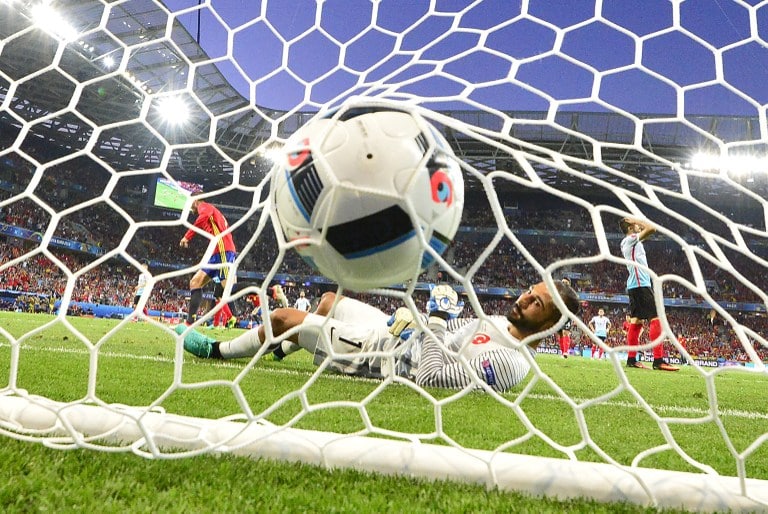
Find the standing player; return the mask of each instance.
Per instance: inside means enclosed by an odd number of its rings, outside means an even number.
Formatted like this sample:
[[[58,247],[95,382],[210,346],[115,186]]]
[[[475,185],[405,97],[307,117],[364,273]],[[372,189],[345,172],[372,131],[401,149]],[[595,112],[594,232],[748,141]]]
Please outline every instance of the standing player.
[[[688,351],[687,350],[687,337],[683,334],[682,333],[678,335],[678,342],[682,349],[683,350],[679,352],[681,362],[684,364],[688,364],[684,356],[684,352]]]
[[[631,316],[628,314],[625,315],[625,320],[623,323],[622,328],[623,334],[626,338],[628,335],[630,324]]]
[[[192,211],[198,215],[193,225],[212,235],[216,245],[216,250],[208,260],[208,264],[215,265],[234,262],[237,255],[232,233],[225,233],[228,227],[228,222],[221,212],[215,207],[199,198],[194,198],[191,206]],[[216,281],[214,297],[221,298],[230,274],[230,265],[218,268],[204,268],[197,271],[190,281],[190,299],[186,322],[188,325],[194,322],[203,297],[202,290],[204,286],[212,280]],[[196,232],[191,229],[180,239],[179,246],[183,248],[188,248],[189,241],[195,236]],[[233,283],[236,278],[232,273]]]
[[[588,325],[598,339],[605,343],[611,326],[612,325],[610,319],[606,316],[603,308],[598,308],[598,314],[591,319]],[[602,359],[604,352],[603,347],[593,343],[592,350],[592,358],[594,359],[596,354],[598,354],[598,359]]]
[[[305,292],[300,290],[299,296],[295,302],[294,308],[305,312],[309,312],[311,308],[311,304],[309,300],[305,296]]]
[[[252,328],[254,323],[258,325],[262,323],[262,314],[261,301],[259,295],[253,293],[246,296],[246,302],[250,304],[252,308],[247,328]]]
[[[558,341],[563,358],[567,360],[571,344],[571,328],[572,324],[569,317],[564,323],[557,333]],[[569,287],[571,286],[570,278],[563,278],[562,283]]]
[[[414,323],[409,309],[401,308],[391,318],[379,309],[350,298],[336,298],[334,293],[325,293],[315,314],[288,308],[272,311],[270,318],[274,335],[279,336],[296,327],[301,327],[287,339],[315,355],[315,363],[319,365],[331,358],[328,368],[344,374],[380,378],[396,375],[412,380],[419,386],[458,389],[466,387],[479,388],[481,382],[497,392],[506,391],[522,381],[530,370],[530,361],[523,352],[529,351],[532,357],[539,340],[534,337],[525,348],[509,348],[509,340],[520,341],[554,326],[562,317],[546,285],[542,282],[532,286],[516,300],[505,317],[467,320],[456,332],[447,332],[448,321],[458,315],[462,308],[456,292],[447,284],[437,286],[432,291],[428,305],[427,325],[433,335],[417,330],[404,342],[406,329]],[[260,351],[266,335],[264,327],[250,331],[230,341],[219,342],[180,325],[175,331],[180,334],[187,332],[184,341],[185,350],[201,358],[235,358],[252,356]],[[556,283],[557,291],[570,311],[576,313],[580,306],[577,294],[566,283]],[[392,352],[393,359],[381,358],[381,352]],[[328,344],[334,353],[328,355]]]
[[[210,328],[221,327],[232,328],[236,323],[238,318],[234,317],[228,304],[224,303],[218,310],[214,316],[212,324]],[[222,298],[214,298],[214,309],[222,303]]]
[[[57,296],[53,291],[49,294],[48,299],[48,313],[51,314],[56,314],[56,309],[55,305],[56,301],[56,296]],[[135,307],[135,303],[134,304],[134,309]],[[135,302],[135,298],[134,301]]]
[[[631,318],[630,314],[626,314],[625,317],[625,321],[623,322],[622,329],[623,337],[624,335],[625,341],[627,338],[629,333],[629,329],[631,325]],[[643,330],[643,329],[641,326],[641,330],[638,336],[638,340],[642,336]]]
[[[214,289],[214,305],[221,307],[214,317],[214,325],[216,325],[218,319],[220,326],[230,328],[234,327],[237,322],[237,317],[233,315],[233,314],[228,302],[223,302],[222,295],[223,297],[223,286],[219,288],[218,283]]]
[[[143,293],[148,281],[149,274],[148,269],[148,261],[142,259],[141,264],[141,269],[134,292],[133,307],[135,310]],[[148,308],[145,306],[142,311],[145,316],[149,316]],[[134,316],[133,321],[138,321],[138,317]]]
[[[620,229],[625,236],[621,242],[621,249],[623,257],[628,261],[627,268],[628,272],[627,289],[629,300],[630,322],[627,337],[627,344],[631,347],[639,346],[639,338],[643,325],[643,320],[650,320],[649,329],[650,340],[656,342],[653,348],[653,369],[664,371],[679,371],[678,367],[669,365],[663,358],[663,340],[661,340],[662,331],[656,308],[650,275],[648,271],[640,266],[648,267],[647,258],[643,242],[657,230],[650,222],[630,217],[626,217],[620,221]],[[643,363],[636,360],[637,352],[630,349],[627,360],[627,367],[648,369]]]

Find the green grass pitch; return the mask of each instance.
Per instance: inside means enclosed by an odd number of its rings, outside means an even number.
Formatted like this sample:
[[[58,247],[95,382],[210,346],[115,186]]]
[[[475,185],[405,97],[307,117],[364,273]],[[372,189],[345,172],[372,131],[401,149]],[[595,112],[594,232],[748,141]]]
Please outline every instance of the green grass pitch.
[[[107,453],[80,449],[60,450],[3,437],[1,446],[0,467],[9,479],[0,484],[0,508],[5,512],[71,511],[126,512],[248,512],[259,508],[274,512],[532,512],[643,512],[640,506],[533,498],[471,485],[416,480],[227,456],[148,460],[126,451]],[[313,410],[306,413],[292,394],[304,386],[315,369],[308,354],[300,352],[281,362],[260,362],[245,372],[248,361],[203,361],[185,354],[180,371],[182,387],[173,388],[176,348],[173,334],[150,323],[128,323],[115,333],[116,320],[68,318],[75,331],[53,316],[2,312],[0,326],[15,338],[23,337],[15,380],[18,388],[62,402],[80,399],[88,392],[89,354],[81,335],[99,346],[95,393],[105,402],[148,406],[170,390],[161,405],[168,412],[214,419],[242,412],[229,386],[197,387],[210,381],[236,381],[254,414],[262,413],[277,403],[267,418],[273,423],[345,433],[364,429],[359,410],[336,402],[364,402],[372,424],[383,429],[427,435],[435,433],[434,405],[408,387],[396,385],[367,401],[379,382],[323,374],[305,391]],[[657,420],[667,420],[676,443],[691,457],[725,475],[736,475],[736,465],[728,444],[741,453],[767,431],[768,419],[765,408],[766,375],[730,369],[714,375],[717,407],[728,441],[713,420],[693,424],[689,421],[705,419],[713,402],[700,371],[686,366],[678,374],[628,369],[629,389],[611,362],[540,355],[536,361],[553,383],[537,379],[532,390],[519,404],[544,437],[534,436],[514,447],[513,452],[563,458],[572,450],[580,460],[602,461],[596,452],[583,442],[587,438],[621,464],[629,464],[640,452],[664,444]],[[509,408],[478,392],[457,399],[443,409],[443,425],[447,435],[464,446],[489,450],[526,434],[524,425]],[[640,466],[688,471],[697,471],[672,450],[663,450],[642,459]],[[768,479],[768,445],[762,444],[745,461],[750,478]],[[9,340],[0,333],[0,379],[6,388],[11,381]],[[205,332],[221,339],[231,339],[241,331],[219,329]],[[504,395],[510,400],[517,400],[525,384]],[[578,422],[577,411],[582,411],[588,428],[585,435]],[[449,398],[455,393],[433,389],[435,398]],[[634,394],[635,390],[648,403],[645,409]],[[604,400],[590,407],[589,400],[605,396]]]

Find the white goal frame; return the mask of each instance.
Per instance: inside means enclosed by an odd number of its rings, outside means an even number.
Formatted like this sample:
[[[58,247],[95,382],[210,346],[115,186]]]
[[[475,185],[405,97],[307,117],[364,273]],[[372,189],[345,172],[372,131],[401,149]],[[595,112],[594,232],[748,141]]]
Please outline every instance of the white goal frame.
[[[768,262],[750,252],[744,235],[766,238],[765,230],[741,225],[697,199],[691,193],[691,182],[711,178],[761,205],[768,217],[768,200],[757,195],[729,167],[711,164],[701,167],[653,153],[646,140],[651,131],[669,124],[705,143],[723,159],[746,150],[768,148],[768,116],[763,102],[726,80],[724,66],[733,50],[761,39],[757,21],[768,4],[733,0],[749,20],[749,33],[737,42],[718,46],[686,26],[682,0],[671,0],[666,26],[639,34],[608,15],[605,0],[595,0],[593,15],[563,26],[538,14],[528,0],[521,1],[521,12],[490,27],[468,26],[482,0],[453,11],[441,11],[437,1],[428,2],[426,12],[399,31],[377,24],[385,5],[374,0],[369,26],[393,41],[394,54],[409,62],[387,71],[384,56],[362,71],[345,62],[310,79],[291,69],[288,50],[310,34],[323,34],[341,49],[340,60],[364,38],[364,31],[345,41],[334,39],[322,25],[325,2],[318,1],[315,25],[291,35],[282,35],[265,0],[251,20],[232,27],[211,1],[174,10],[157,0],[150,0],[166,24],[138,30],[134,38],[115,36],[112,16],[130,18],[130,2],[92,1],[104,10],[87,25],[74,27],[76,37],[37,20],[0,40],[0,55],[33,30],[45,30],[58,42],[50,64],[23,78],[26,83],[54,70],[74,84],[70,99],[30,123],[10,108],[21,87],[10,73],[0,68],[0,79],[10,84],[0,106],[22,129],[9,148],[0,148],[0,157],[16,151],[37,166],[30,188],[1,203],[0,208],[18,198],[34,201],[52,216],[66,216],[71,210],[56,212],[34,195],[44,171],[70,159],[72,154],[43,163],[23,152],[22,141],[34,123],[55,123],[58,115],[76,113],[81,100],[105,77],[129,85],[139,96],[135,119],[85,123],[93,131],[84,146],[73,154],[97,158],[99,137],[138,122],[166,146],[159,156],[152,156],[153,169],[173,179],[166,169],[185,153],[207,148],[226,164],[233,178],[225,193],[242,185],[256,160],[284,141],[282,132],[353,97],[372,98],[422,112],[440,126],[488,148],[493,157],[465,163],[467,176],[482,188],[492,189],[494,178],[545,191],[590,211],[600,258],[618,266],[626,264],[610,246],[603,219],[654,208],[672,219],[679,215],[658,199],[663,195],[684,200],[730,228],[733,242],[686,219],[681,222],[701,236],[709,251],[690,244],[673,230],[662,226],[658,233],[681,246],[692,264],[693,280],[654,275],[654,287],[671,282],[684,286],[711,304],[720,316],[733,326],[756,373],[767,373],[754,348],[768,337],[744,327],[709,293],[697,259],[719,266],[768,306],[768,295],[728,261],[727,252],[739,253],[768,270]],[[747,476],[744,460],[768,443],[768,430],[734,458],[738,476],[725,476],[680,455],[701,474],[641,468],[642,459],[660,450],[681,450],[670,443],[669,423],[641,401],[642,407],[658,424],[668,444],[644,451],[627,467],[602,454],[605,463],[580,462],[572,449],[562,452],[570,458],[558,459],[513,454],[514,441],[493,451],[425,443],[416,436],[410,439],[338,434],[278,426],[244,414],[223,419],[192,418],[148,407],[106,404],[95,397],[95,370],[90,370],[87,399],[63,404],[16,387],[19,354],[30,333],[15,338],[0,326],[0,335],[11,341],[10,383],[0,391],[0,435],[62,449],[83,448],[111,452],[130,452],[146,458],[167,459],[223,453],[437,480],[453,480],[540,496],[631,502],[656,507],[711,511],[768,511],[768,481]],[[653,43],[670,34],[686,37],[713,55],[715,78],[682,85],[642,59]],[[755,112],[755,132],[732,142],[685,111],[691,96],[716,84]],[[605,99],[600,92],[614,76],[637,69],[676,94],[671,112],[658,115],[634,113]],[[632,62],[607,70],[575,58],[565,47],[566,39],[594,23],[632,42],[636,49]],[[588,91],[566,98],[518,76],[525,67],[554,57],[592,77]],[[475,37],[487,55],[510,65],[505,76],[483,77],[474,83],[452,68],[473,53],[468,49],[441,58],[433,55],[451,34]],[[80,36],[85,47],[90,36],[109,38],[119,61],[101,76],[73,78],[63,56]],[[266,28],[281,47],[280,66],[254,77],[237,60],[238,41],[256,27]],[[522,20],[553,34],[550,47],[529,56],[514,56],[490,45],[489,37]],[[629,137],[616,142],[562,123],[563,112],[587,104],[632,125]],[[157,102],[179,92],[193,99],[193,116],[212,122],[187,139],[157,124]],[[548,106],[530,119],[513,118],[505,109],[478,101],[472,94],[510,84]],[[489,199],[498,227],[493,240],[513,244],[550,286],[561,269],[590,259],[563,259],[556,265],[542,266],[504,221],[502,206]],[[616,194],[627,209],[594,205],[572,193],[554,188],[547,179],[559,174],[600,187],[627,186]],[[607,155],[618,150],[646,157],[679,181],[670,192],[608,161]],[[260,90],[281,72],[302,85],[304,94],[295,107],[281,109],[261,105]],[[177,57],[187,76],[176,91],[157,90],[158,75],[180,73],[172,66],[136,66],[137,56],[157,45]],[[220,55],[208,56],[181,24],[202,12],[227,35]],[[577,139],[592,150],[591,157],[568,155],[525,138],[534,133]],[[409,38],[428,17],[449,21],[447,30],[413,50]],[[223,77],[215,66],[226,67],[247,84],[248,98],[219,98],[218,93],[233,86],[215,82]],[[334,71],[354,77],[353,84],[315,100],[312,95]],[[239,154],[219,141],[221,131],[233,140],[258,132],[264,143]],[[427,96],[408,89],[450,76],[458,92]],[[467,118],[486,114],[493,128],[448,116],[437,107],[460,102]],[[104,195],[88,203],[103,201],[128,218],[109,197],[119,173],[103,162],[111,177]],[[137,268],[139,262],[128,253],[127,241],[88,268],[118,255]],[[41,235],[43,249],[31,253],[51,256],[53,229]],[[69,305],[75,282],[89,269],[71,274],[62,303]],[[258,232],[270,229],[269,204],[256,223]],[[490,245],[466,273],[474,273],[494,249]],[[175,363],[180,369],[184,361],[181,339],[176,337]],[[710,412],[700,420],[721,424],[713,399]],[[259,196],[268,181],[244,186]],[[566,396],[538,367],[532,372]],[[708,388],[714,389],[715,374],[701,372]],[[89,357],[95,364],[99,349],[89,340]],[[625,375],[620,375],[621,388],[636,394]],[[23,7],[0,0],[0,12]],[[280,259],[293,249],[280,240]],[[588,332],[585,322],[572,316],[576,328]],[[167,276],[202,269],[203,262]],[[587,434],[585,417],[579,411],[578,426]],[[231,299],[244,296],[228,287],[225,294]],[[669,323],[662,321],[665,333],[674,339]],[[228,122],[241,115],[254,121]],[[476,293],[469,291],[469,299],[479,306]],[[613,366],[618,375],[620,366],[614,354]],[[611,399],[613,392],[590,403]],[[68,11],[74,20],[80,6]],[[19,264],[28,254],[4,266]],[[528,425],[529,435],[542,433]],[[211,88],[198,86],[195,76]],[[144,172],[129,169],[123,176]],[[511,170],[499,168],[503,159]],[[254,247],[256,235],[245,250]],[[267,271],[265,283],[275,274]]]
[[[27,433],[32,441],[45,436],[45,445],[61,448],[86,448],[115,450],[121,448],[149,458],[181,458],[214,452],[316,465],[330,469],[350,469],[433,480],[449,480],[482,485],[486,487],[564,499],[589,497],[601,502],[629,502],[661,508],[683,508],[702,512],[733,511],[754,512],[763,510],[768,500],[768,481],[707,474],[690,473],[476,450],[420,443],[281,427],[264,422],[229,419],[215,420],[182,416],[125,406],[56,403],[45,398],[0,395],[0,431],[15,437]]]

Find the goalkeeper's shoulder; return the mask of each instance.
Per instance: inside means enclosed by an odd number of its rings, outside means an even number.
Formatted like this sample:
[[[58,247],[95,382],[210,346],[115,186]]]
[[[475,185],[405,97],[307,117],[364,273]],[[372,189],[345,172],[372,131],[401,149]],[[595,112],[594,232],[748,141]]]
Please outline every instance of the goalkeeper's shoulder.
[[[462,329],[468,325],[477,321],[477,318],[456,318],[447,320],[446,329],[450,332],[457,332]],[[420,319],[423,326],[427,326],[429,323],[429,314],[423,313],[419,313],[418,318]],[[416,325],[416,321],[414,321],[414,326]]]
[[[472,323],[478,324],[482,321],[481,318],[470,317],[460,318],[448,320],[448,331],[457,331]],[[505,330],[509,323],[506,317],[501,315],[491,315],[486,317],[488,321],[501,330]]]
[[[447,322],[447,330],[450,332],[454,332],[459,330],[472,323],[477,321],[477,318],[457,318],[453,319],[449,319]]]

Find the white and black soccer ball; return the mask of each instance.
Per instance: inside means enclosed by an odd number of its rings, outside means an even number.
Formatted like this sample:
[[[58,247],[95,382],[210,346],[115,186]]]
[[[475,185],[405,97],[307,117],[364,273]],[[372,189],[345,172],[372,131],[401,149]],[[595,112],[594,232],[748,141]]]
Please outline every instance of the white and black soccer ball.
[[[307,263],[348,290],[358,291],[394,285],[414,278],[434,260],[422,243],[419,236],[438,254],[443,253],[455,235],[460,223],[464,201],[464,187],[461,167],[444,137],[420,114],[387,106],[359,105],[340,109],[324,117],[314,119],[298,130],[289,138],[272,171],[271,193],[279,223],[287,241],[303,241],[294,247]]]

